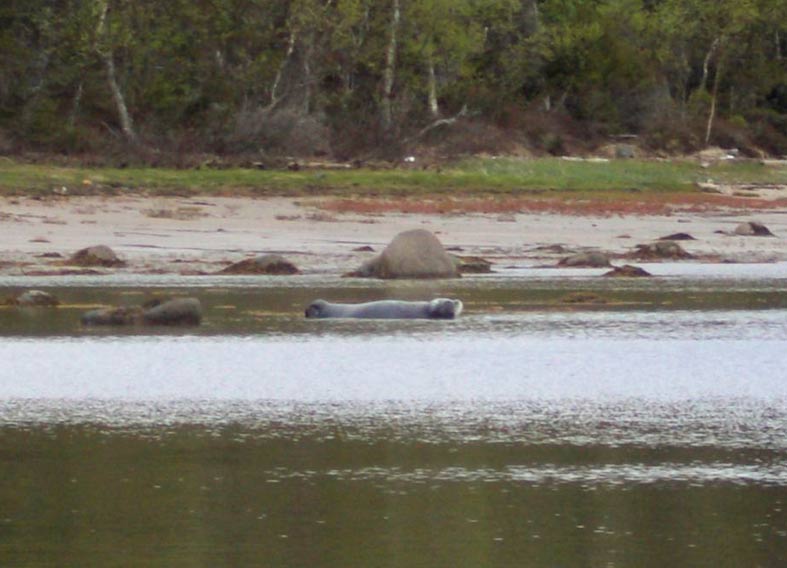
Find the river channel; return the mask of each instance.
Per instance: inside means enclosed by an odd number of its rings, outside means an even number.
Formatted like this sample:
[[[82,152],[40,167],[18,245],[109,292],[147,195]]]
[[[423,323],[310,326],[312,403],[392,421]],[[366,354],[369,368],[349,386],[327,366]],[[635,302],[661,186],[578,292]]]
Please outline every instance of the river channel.
[[[63,302],[58,309],[0,308],[0,566],[324,566],[328,567],[497,566],[783,566],[787,556],[787,264],[768,265],[654,265],[655,279],[604,279],[596,271],[526,270],[437,282],[374,282],[318,276],[274,277],[199,277],[137,276],[0,278],[0,298],[31,287],[50,291]],[[455,321],[394,321],[306,320],[302,310],[314,298],[348,302],[388,298],[416,300],[442,296],[462,299],[466,311]],[[79,314],[97,305],[139,304],[152,296],[198,296],[204,308],[204,322],[199,328],[81,328]]]

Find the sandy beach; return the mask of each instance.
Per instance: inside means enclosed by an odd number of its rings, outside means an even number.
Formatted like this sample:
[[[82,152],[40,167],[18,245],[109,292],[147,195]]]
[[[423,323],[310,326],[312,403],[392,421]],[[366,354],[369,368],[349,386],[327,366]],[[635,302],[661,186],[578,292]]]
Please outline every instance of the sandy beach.
[[[669,215],[640,215],[592,217],[545,213],[424,215],[391,213],[379,214],[334,213],[320,209],[320,198],[197,198],[116,196],[102,197],[53,196],[45,199],[18,197],[0,199],[0,228],[3,245],[0,255],[0,274],[17,275],[63,270],[68,257],[80,248],[100,244],[110,246],[128,265],[113,272],[190,274],[215,272],[233,262],[262,253],[281,253],[306,273],[345,273],[382,248],[400,231],[421,227],[434,232],[446,247],[460,254],[482,256],[500,268],[550,265],[574,251],[599,250],[621,258],[637,246],[677,232],[689,233],[694,239],[680,244],[701,263],[787,261],[787,209],[748,211],[744,199],[739,208],[708,212],[676,212]],[[746,221],[758,221],[768,227],[776,237],[734,236],[735,226]],[[374,252],[356,250],[370,246]]]

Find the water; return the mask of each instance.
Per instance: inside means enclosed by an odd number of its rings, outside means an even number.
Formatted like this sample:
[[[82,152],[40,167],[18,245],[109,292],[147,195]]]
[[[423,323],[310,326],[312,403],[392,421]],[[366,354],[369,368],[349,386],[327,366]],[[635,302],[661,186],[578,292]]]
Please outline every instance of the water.
[[[448,283],[373,283],[308,279],[176,282],[120,280],[107,285],[76,279],[50,288],[65,302],[57,311],[0,309],[0,566],[662,566],[666,565],[777,566],[787,562],[787,310],[785,273],[769,268],[767,273],[680,276],[642,282],[612,282],[585,276],[492,277]],[[170,293],[197,295],[206,307],[206,321],[200,328],[171,330],[83,330],[78,316],[91,303],[132,303]],[[434,295],[461,297],[467,312],[457,321],[306,321],[302,307],[316,296],[339,301],[392,297],[413,299]],[[575,302],[578,293],[595,295],[592,303]],[[19,283],[0,282],[9,294]]]

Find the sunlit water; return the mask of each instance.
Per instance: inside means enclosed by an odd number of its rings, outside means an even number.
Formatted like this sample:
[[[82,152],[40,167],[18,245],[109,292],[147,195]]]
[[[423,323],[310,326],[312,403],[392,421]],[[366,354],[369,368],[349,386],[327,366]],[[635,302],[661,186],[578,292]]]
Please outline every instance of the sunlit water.
[[[77,325],[81,308],[64,308],[55,314],[0,312],[0,467],[0,566],[654,566],[779,566],[787,562],[787,315],[781,272],[761,279],[663,281],[656,284],[534,281],[524,287],[507,280],[439,284],[427,290],[347,283],[279,289],[266,280],[254,289],[215,284],[214,289],[188,288],[206,304],[206,324],[191,330],[83,330]],[[468,313],[454,322],[305,321],[299,310],[314,294],[332,299],[406,297],[425,293],[463,298]],[[604,296],[604,304],[576,306],[561,299],[579,289]],[[98,299],[111,303],[148,294],[122,283]],[[77,307],[98,297],[85,286],[56,290]]]

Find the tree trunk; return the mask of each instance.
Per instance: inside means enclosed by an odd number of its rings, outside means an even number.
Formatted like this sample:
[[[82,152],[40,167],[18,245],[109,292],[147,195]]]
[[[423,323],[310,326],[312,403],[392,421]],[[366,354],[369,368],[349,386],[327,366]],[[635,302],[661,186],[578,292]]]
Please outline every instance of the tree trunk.
[[[83,83],[81,80],[79,83],[73,99],[72,108],[67,121],[68,128],[73,129],[76,123],[76,120],[79,113],[79,110],[83,93]]]
[[[121,129],[126,139],[132,144],[136,144],[138,140],[134,130],[133,121],[128,111],[122,91],[119,86],[117,81],[116,72],[112,50],[108,48],[99,47],[100,41],[104,35],[106,26],[105,23],[109,5],[109,0],[103,0],[100,5],[100,10],[99,21],[96,30],[96,49],[104,64],[106,71],[107,79],[117,111]]]
[[[440,114],[437,96],[437,89],[434,65],[433,59],[431,54],[429,54],[427,62],[428,70],[428,104],[430,113],[433,119],[439,119]]]
[[[708,91],[708,87],[707,83],[709,74],[709,68],[710,62],[717,49],[719,45],[720,39],[716,38],[712,43],[707,53],[703,63],[703,70],[701,82],[701,86],[703,90]]]
[[[390,37],[388,47],[386,53],[386,63],[383,76],[382,111],[382,119],[383,127],[387,132],[392,126],[393,121],[392,106],[393,89],[395,76],[398,28],[400,20],[400,4],[399,0],[392,0],[392,16],[390,30]]]
[[[715,118],[717,107],[718,90],[722,71],[722,61],[720,56],[717,66],[711,97],[711,105],[706,128],[705,141],[705,146],[709,145],[713,124]]]
[[[295,49],[297,38],[297,31],[293,29],[290,33],[288,41],[288,45],[285,57],[278,69],[271,88],[270,102],[264,110],[268,112],[272,111],[280,102],[280,98],[278,93],[284,71],[292,58]]]

